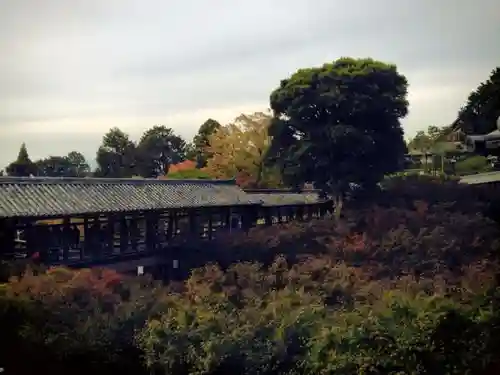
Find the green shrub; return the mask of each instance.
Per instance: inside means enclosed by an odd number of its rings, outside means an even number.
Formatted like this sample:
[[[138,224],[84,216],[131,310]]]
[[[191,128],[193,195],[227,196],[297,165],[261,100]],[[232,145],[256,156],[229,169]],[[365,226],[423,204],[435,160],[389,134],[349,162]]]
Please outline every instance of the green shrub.
[[[135,330],[142,327],[159,299],[162,292],[149,282],[125,277],[110,270],[98,269],[73,271],[63,268],[53,268],[44,273],[36,276],[28,270],[23,276],[14,278],[4,287],[1,302],[0,331],[7,331],[16,336],[13,342],[23,342],[18,354],[32,359],[22,364],[13,364],[19,367],[28,366],[32,369],[62,363],[76,363],[85,359],[85,363],[80,366],[81,371],[103,368],[132,368],[139,363],[139,351],[135,348],[133,338]],[[18,319],[12,319],[12,311],[17,311]],[[41,357],[38,352],[46,353]],[[6,360],[18,358],[17,356]]]
[[[483,156],[478,155],[472,156],[464,160],[456,162],[456,172],[461,175],[477,173],[486,172],[492,170],[491,166],[487,158]]]
[[[391,291],[372,305],[365,305],[349,311],[344,311],[333,314],[331,324],[325,326],[319,335],[315,336],[310,344],[310,351],[306,357],[307,369],[306,373],[313,374],[430,374],[454,375],[469,374],[481,374],[495,363],[497,350],[499,329],[498,322],[500,316],[492,303],[470,307],[461,305],[443,296],[430,296],[423,294],[411,295],[401,291]]]

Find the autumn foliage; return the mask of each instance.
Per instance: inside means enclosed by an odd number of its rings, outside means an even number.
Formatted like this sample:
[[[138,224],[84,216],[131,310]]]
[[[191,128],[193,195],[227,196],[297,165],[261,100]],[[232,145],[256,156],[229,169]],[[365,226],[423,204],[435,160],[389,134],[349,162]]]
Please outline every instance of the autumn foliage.
[[[377,203],[353,205],[336,224],[328,218],[305,223],[291,223],[253,230],[214,241],[210,247],[206,243],[182,249],[180,262],[186,277],[161,285],[148,279],[123,276],[108,270],[79,270],[53,269],[36,276],[29,272],[24,277],[14,278],[2,287],[0,316],[2,339],[9,341],[8,350],[1,352],[4,367],[16,368],[16,373],[72,373],[245,374],[492,374],[498,369],[500,326],[498,283],[498,258],[500,231],[498,224],[486,215],[496,193],[479,193],[450,182],[393,180],[389,190],[377,196]]]
[[[222,126],[209,136],[207,151],[211,155],[204,170],[214,178],[225,179],[235,178],[239,186],[246,187],[276,187],[281,185],[281,177],[276,168],[267,166],[265,161],[271,140],[267,132],[273,117],[266,113],[258,112],[250,115],[241,115],[228,125]]]

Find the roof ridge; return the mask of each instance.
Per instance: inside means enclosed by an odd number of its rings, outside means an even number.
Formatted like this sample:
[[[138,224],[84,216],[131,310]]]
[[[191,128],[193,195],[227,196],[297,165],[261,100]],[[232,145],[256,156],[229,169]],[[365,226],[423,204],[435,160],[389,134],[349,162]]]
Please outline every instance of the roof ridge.
[[[223,185],[236,185],[236,181],[232,179],[223,180],[219,179],[167,179],[145,178],[107,178],[85,177],[42,177],[38,176],[34,177],[26,177],[0,176],[0,184],[82,184],[90,185],[97,184],[113,184],[117,185],[121,184],[140,185],[147,185],[151,184],[160,185],[165,185],[192,184],[196,185],[200,184]]]

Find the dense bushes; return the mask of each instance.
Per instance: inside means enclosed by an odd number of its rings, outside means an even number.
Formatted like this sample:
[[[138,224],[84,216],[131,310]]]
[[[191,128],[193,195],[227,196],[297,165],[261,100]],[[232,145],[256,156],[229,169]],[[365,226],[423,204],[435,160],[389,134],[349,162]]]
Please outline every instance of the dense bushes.
[[[396,179],[378,196],[379,204],[346,210],[344,219],[335,224],[329,219],[259,228],[227,238],[219,238],[208,248],[206,242],[183,251],[179,256],[185,273],[198,266],[182,281],[161,285],[148,279],[127,277],[108,270],[80,270],[51,269],[37,276],[28,273],[5,284],[0,292],[0,332],[4,350],[0,351],[2,366],[16,373],[81,373],[238,374],[494,374],[498,367],[500,328],[500,301],[497,290],[499,225],[477,212],[479,207],[486,207],[469,190],[452,183],[419,180],[410,182]],[[452,200],[468,196],[465,202]],[[392,191],[392,206],[387,199]]]
[[[491,171],[492,169],[491,165],[488,159],[484,156],[476,155],[457,162],[456,165],[456,172],[459,174],[464,175]]]

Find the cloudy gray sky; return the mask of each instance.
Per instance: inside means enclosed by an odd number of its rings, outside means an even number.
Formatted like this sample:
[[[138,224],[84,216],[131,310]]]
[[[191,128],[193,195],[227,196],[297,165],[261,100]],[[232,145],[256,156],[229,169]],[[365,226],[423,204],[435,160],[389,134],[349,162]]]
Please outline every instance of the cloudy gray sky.
[[[144,129],[156,124],[165,124],[190,139],[201,123],[210,117],[226,123],[240,113],[266,109],[270,92],[286,77],[299,68],[318,65],[342,56],[369,57],[395,63],[409,81],[410,114],[403,123],[408,137],[431,124],[444,125],[451,122],[470,91],[487,78],[491,70],[500,64],[500,2],[496,0],[308,0],[0,0],[0,168],[16,157],[21,143],[25,140],[32,159],[79,150],[92,160],[103,134],[112,126],[118,126],[137,139]]]

